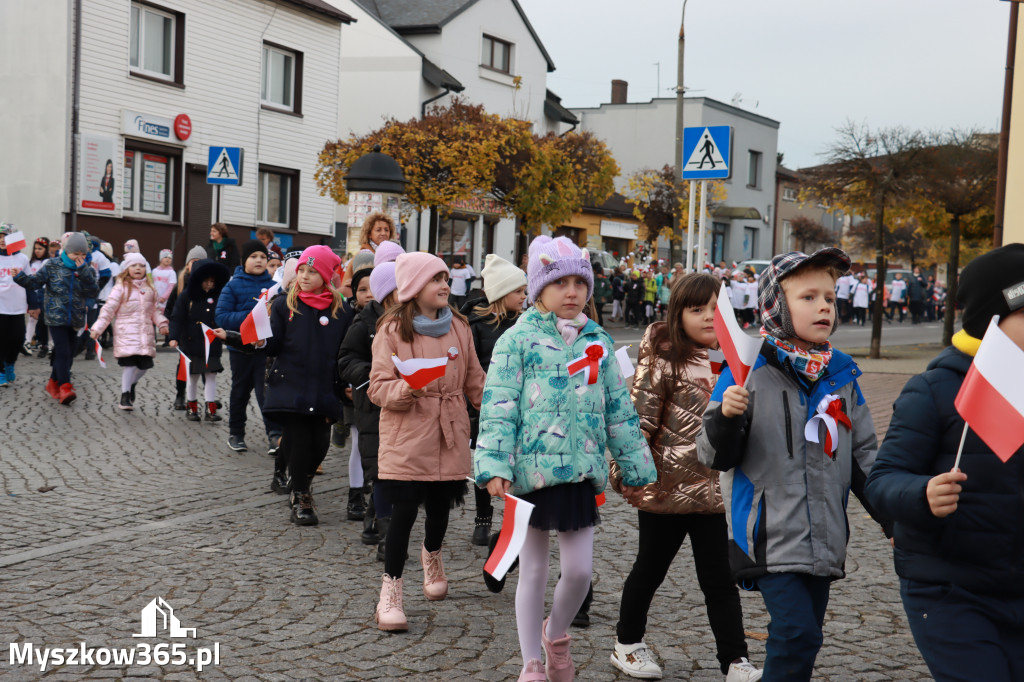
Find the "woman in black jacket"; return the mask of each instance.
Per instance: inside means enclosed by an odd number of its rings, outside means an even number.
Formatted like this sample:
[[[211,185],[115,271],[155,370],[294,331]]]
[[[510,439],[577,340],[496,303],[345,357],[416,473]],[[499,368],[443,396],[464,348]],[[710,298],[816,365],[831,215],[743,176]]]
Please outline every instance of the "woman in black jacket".
[[[207,248],[207,254],[210,259],[227,266],[229,272],[233,275],[236,267],[240,264],[240,255],[235,240],[228,236],[228,229],[225,223],[216,223],[211,226],[210,235],[210,241]]]

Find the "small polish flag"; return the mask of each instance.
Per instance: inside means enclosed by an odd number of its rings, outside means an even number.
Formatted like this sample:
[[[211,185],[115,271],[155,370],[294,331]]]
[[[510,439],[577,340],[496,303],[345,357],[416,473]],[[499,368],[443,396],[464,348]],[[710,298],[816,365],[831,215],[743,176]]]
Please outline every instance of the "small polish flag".
[[[205,350],[205,364],[208,365],[211,344],[217,339],[215,332],[204,323],[200,322],[203,334],[204,334]]]
[[[723,368],[725,361],[725,355],[721,350],[709,349],[708,354],[712,373],[716,375],[720,374]]]
[[[12,254],[17,251],[25,249],[27,245],[24,235],[20,230],[6,235],[5,240],[5,247],[8,253]]]
[[[606,502],[606,496],[604,492],[600,492],[595,497],[595,502],[597,507],[603,506]]]
[[[998,326],[998,315],[991,321],[955,401],[955,407],[970,428],[974,430],[1001,460],[1005,462],[1024,445],[1024,353]]]
[[[506,493],[502,525],[497,542],[493,551],[488,558],[484,566],[484,570],[497,580],[501,580],[517,558],[526,539],[529,520],[535,505]]]
[[[635,373],[635,368],[628,354],[629,345],[619,348],[615,353],[615,357],[620,367],[621,372],[624,378],[632,377]]]
[[[281,288],[281,283],[275,283],[272,287],[262,292],[259,296],[257,300],[261,300],[265,302],[269,300],[279,292]]]
[[[190,361],[186,354],[184,354],[179,348],[179,361],[177,373],[177,380],[182,381],[187,381],[190,373]]]
[[[269,314],[267,310],[266,300],[261,298],[257,300],[256,304],[250,313],[241,324],[240,331],[243,343],[248,344],[255,343],[261,340],[273,337]]]
[[[763,338],[752,338],[743,332],[736,320],[735,314],[729,298],[729,291],[724,282],[718,296],[713,325],[722,352],[732,371],[735,383],[740,386],[744,386],[763,344]]]
[[[421,389],[431,382],[444,376],[448,360],[448,356],[431,359],[420,359],[414,358],[407,360],[400,360],[396,355],[392,355],[392,359],[402,378],[415,390]]]
[[[102,347],[99,340],[95,340],[95,353],[99,364],[102,368],[106,368],[107,365],[102,356]]]

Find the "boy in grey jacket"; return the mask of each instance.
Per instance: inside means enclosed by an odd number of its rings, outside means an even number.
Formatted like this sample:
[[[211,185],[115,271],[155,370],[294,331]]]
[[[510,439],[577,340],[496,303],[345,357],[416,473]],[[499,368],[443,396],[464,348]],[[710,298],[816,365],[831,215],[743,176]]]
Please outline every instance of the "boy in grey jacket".
[[[843,577],[848,531],[846,504],[851,490],[863,501],[863,485],[875,459],[877,444],[872,417],[856,381],[862,372],[848,355],[832,348],[828,340],[837,325],[835,279],[850,268],[850,258],[839,248],[825,248],[810,256],[797,252],[776,256],[759,280],[759,298],[765,343],[744,387],[735,384],[731,370],[724,371],[711,398],[698,441],[698,456],[705,465],[723,472],[720,480],[729,529],[731,568],[741,587],[760,590],[771,618],[763,676],[764,680],[810,680],[821,639],[831,580]]]

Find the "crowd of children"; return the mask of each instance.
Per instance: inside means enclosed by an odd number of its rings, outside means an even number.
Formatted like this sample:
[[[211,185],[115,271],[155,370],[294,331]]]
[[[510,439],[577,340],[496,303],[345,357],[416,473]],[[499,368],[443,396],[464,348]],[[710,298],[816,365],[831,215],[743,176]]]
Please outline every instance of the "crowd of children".
[[[45,391],[65,406],[76,399],[70,368],[86,329],[92,346],[113,328],[113,355],[122,369],[119,408],[133,410],[140,379],[153,367],[159,332],[188,367],[174,403],[188,421],[221,421],[216,390],[224,344],[231,362],[228,447],[244,452],[248,401],[255,392],[274,465],[270,488],[287,497],[292,523],[302,526],[320,523],[311,485],[330,447],[332,424],[350,425],[348,518],[362,521],[361,542],[375,546],[384,570],[374,616],[381,631],[408,631],[404,569],[419,510],[423,507],[422,591],[426,600],[444,601],[451,590],[443,556],[451,509],[464,503],[468,479],[475,481],[473,544],[494,546],[492,498],[512,494],[534,505],[519,558],[515,613],[522,663],[519,682],[575,680],[569,628],[589,600],[599,498],[609,486],[638,510],[636,560],[620,591],[611,665],[633,678],[661,679],[662,669],[645,640],[648,611],[687,536],[721,670],[728,682],[811,679],[833,580],[845,577],[848,492],[853,492],[894,543],[902,596],[915,640],[936,679],[1014,680],[1024,677],[1023,540],[1012,521],[1024,515],[1024,457],[1003,465],[980,439],[968,436],[961,470],[950,463],[964,424],[952,404],[991,316],[1024,349],[1024,295],[1003,295],[1024,287],[1024,246],[1003,247],[976,259],[964,272],[957,300],[964,305],[963,330],[923,375],[907,383],[880,451],[855,362],[828,342],[844,315],[862,325],[875,287],[866,275],[851,276],[848,255],[835,248],[778,255],[759,273],[721,268],[686,274],[681,266],[615,272],[610,278],[569,238],[538,237],[530,244],[525,271],[491,253],[484,262],[482,296],[453,296],[446,262],[426,253],[407,253],[393,240],[373,240],[346,264],[326,245],[281,254],[263,238],[243,243],[234,273],[200,246],[188,252],[184,269],[175,273],[167,250],[152,271],[131,239],[119,263],[103,254],[104,244],[80,232],[33,243],[30,255],[7,251],[7,225],[0,227],[0,385],[16,383],[16,362],[34,340],[53,367]],[[760,322],[764,344],[747,377],[727,366],[716,377],[708,353],[718,346],[713,318],[723,282],[743,328]],[[749,661],[738,588],[760,591],[770,618],[763,671]],[[633,380],[624,377],[597,307],[612,303],[611,321],[646,327]],[[444,359],[442,374],[415,389],[396,365],[412,359]],[[240,332],[255,306],[265,306],[272,334],[253,343]],[[552,532],[558,539],[560,572],[549,607],[545,603]]]

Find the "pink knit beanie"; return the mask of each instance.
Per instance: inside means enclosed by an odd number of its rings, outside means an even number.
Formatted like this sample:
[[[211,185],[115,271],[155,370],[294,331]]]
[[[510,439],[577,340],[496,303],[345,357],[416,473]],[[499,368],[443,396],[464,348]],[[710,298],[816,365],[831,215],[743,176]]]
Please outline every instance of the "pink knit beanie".
[[[299,258],[297,267],[304,265],[308,265],[314,268],[323,279],[326,284],[330,285],[336,268],[340,266],[341,260],[330,248],[324,245],[315,245],[309,247],[304,250]]]
[[[403,303],[414,298],[434,276],[440,272],[449,273],[447,266],[441,259],[431,254],[417,252],[402,254],[397,258],[395,271],[398,301]]]
[[[121,264],[121,269],[126,269],[132,265],[137,265],[148,266],[147,262],[143,256],[136,252],[129,252],[123,257]]]

